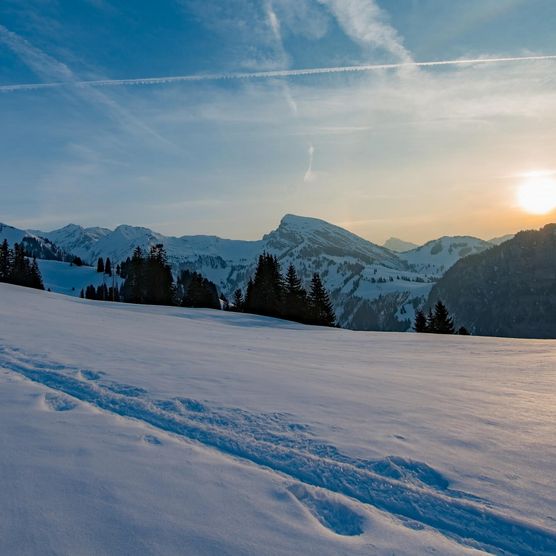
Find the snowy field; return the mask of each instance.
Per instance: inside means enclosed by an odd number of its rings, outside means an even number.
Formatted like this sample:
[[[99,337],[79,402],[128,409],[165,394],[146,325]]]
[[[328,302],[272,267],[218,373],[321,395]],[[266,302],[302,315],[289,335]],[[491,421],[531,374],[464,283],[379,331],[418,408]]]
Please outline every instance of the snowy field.
[[[101,303],[0,284],[0,554],[18,555],[187,554],[225,555],[350,554],[556,554],[556,351],[554,342],[346,331],[306,327],[265,318],[211,311]]]
[[[37,260],[44,284],[45,289],[55,292],[78,297],[82,289],[85,290],[89,285],[100,286],[104,283],[110,288],[112,285],[112,277],[96,272],[96,267],[86,266],[76,266],[69,263],[63,262],[39,259]],[[114,277],[114,278],[119,285],[119,278]]]

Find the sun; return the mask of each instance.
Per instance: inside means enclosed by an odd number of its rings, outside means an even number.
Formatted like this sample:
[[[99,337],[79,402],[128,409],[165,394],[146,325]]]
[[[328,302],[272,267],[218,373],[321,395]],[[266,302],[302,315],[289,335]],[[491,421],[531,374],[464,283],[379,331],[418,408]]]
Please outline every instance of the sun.
[[[538,172],[529,174],[524,176],[524,180],[518,188],[517,193],[517,201],[522,210],[531,214],[547,214],[556,208],[556,180],[545,173]]]

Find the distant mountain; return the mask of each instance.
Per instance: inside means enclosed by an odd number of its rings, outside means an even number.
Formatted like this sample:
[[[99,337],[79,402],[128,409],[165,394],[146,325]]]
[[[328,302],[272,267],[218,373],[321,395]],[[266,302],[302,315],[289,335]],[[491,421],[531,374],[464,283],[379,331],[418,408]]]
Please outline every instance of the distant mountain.
[[[85,259],[89,258],[91,247],[101,238],[111,233],[110,229],[98,228],[84,228],[74,224],[70,224],[62,228],[49,232],[44,232],[36,230],[31,230],[30,233],[42,237],[46,237],[52,242],[65,251],[81,257]]]
[[[28,232],[5,224],[0,223],[0,241],[4,241],[6,238],[8,242],[12,246],[15,242],[20,243],[24,237],[32,235]]]
[[[515,234],[509,234],[491,239],[487,242],[493,245],[499,245],[515,237]]]
[[[492,244],[487,241],[478,238],[467,236],[445,236],[438,239],[430,241],[422,246],[399,255],[400,258],[405,261],[415,270],[428,276],[440,277],[459,260],[470,255],[482,252],[492,247]]]
[[[29,255],[40,259],[62,261],[72,260],[71,256],[48,239],[35,234],[29,231],[23,230],[0,223],[0,243],[6,239],[11,246],[15,243],[20,243],[24,245],[26,251]]]
[[[536,338],[556,338],[556,224],[549,224],[540,230],[520,232],[512,239],[481,253],[461,259],[439,280],[430,293],[429,303],[433,304],[438,299],[442,299],[455,316],[458,325],[466,325],[474,334],[500,336]]]
[[[384,244],[384,247],[394,252],[401,253],[412,250],[420,246],[411,242],[405,241],[394,237],[390,237]]]
[[[73,224],[48,232],[7,231],[11,236],[21,237],[28,233],[56,245],[64,252],[79,256],[86,262],[94,265],[99,257],[109,257],[114,264],[125,260],[137,245],[146,250],[159,242],[165,246],[170,263],[176,272],[182,269],[200,272],[216,284],[222,294],[230,297],[236,288],[244,288],[254,271],[259,253],[266,251],[276,255],[284,271],[291,262],[299,271],[302,279],[308,284],[314,272],[319,272],[331,294],[340,324],[346,328],[376,330],[406,330],[410,328],[416,309],[425,302],[435,281],[462,256],[490,247],[489,243],[473,238],[442,238],[426,245],[401,254],[366,240],[344,229],[319,219],[288,214],[283,217],[278,227],[259,240],[252,241],[232,240],[207,235],[174,237],[162,235],[147,228],[122,225],[113,230],[102,228],[86,228]],[[73,291],[70,284],[66,282],[64,291]]]
[[[243,288],[254,271],[258,255],[265,250],[277,256],[284,270],[291,263],[295,265],[304,281],[309,282],[313,272],[319,272],[331,293],[340,322],[345,327],[365,329],[386,329],[405,330],[409,328],[416,307],[423,302],[432,285],[393,252],[366,240],[346,230],[319,219],[290,215],[283,216],[278,228],[256,241],[229,240],[211,236],[194,236],[168,237],[146,228],[123,225],[112,231],[101,228],[83,228],[74,224],[51,232],[40,232],[93,265],[98,257],[108,257],[116,263],[128,257],[136,246],[146,249],[157,243],[164,244],[170,262],[175,270],[185,269],[200,272],[216,284],[224,295],[231,296],[236,288]]]

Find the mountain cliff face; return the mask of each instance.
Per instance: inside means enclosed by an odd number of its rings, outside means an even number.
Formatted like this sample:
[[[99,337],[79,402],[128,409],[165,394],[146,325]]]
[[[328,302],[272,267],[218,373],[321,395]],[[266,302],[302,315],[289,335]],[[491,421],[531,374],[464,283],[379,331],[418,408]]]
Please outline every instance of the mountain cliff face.
[[[556,224],[550,224],[538,231],[519,232],[515,237],[482,253],[467,257],[459,261],[439,280],[430,293],[429,304],[441,298],[455,315],[457,324],[464,325],[476,334],[498,336],[535,338],[556,338]]]
[[[113,230],[102,228],[85,228],[72,224],[50,232],[33,232],[17,231],[22,237],[29,234],[46,238],[67,252],[81,257],[85,261],[94,265],[98,257],[109,257],[114,264],[126,259],[138,245],[147,251],[152,244],[163,243],[167,251],[169,260],[175,270],[185,269],[200,272],[216,284],[224,295],[230,297],[236,288],[243,288],[254,271],[259,253],[266,251],[276,255],[284,271],[290,263],[294,264],[303,280],[308,284],[314,272],[319,272],[331,294],[340,325],[348,328],[371,330],[406,330],[410,328],[416,309],[425,302],[434,283],[445,270],[462,256],[490,246],[487,242],[473,238],[444,238],[408,252],[399,254],[368,241],[346,230],[319,219],[290,215],[285,215],[276,230],[255,241],[228,240],[213,236],[194,236],[168,237],[146,228],[122,225]]]

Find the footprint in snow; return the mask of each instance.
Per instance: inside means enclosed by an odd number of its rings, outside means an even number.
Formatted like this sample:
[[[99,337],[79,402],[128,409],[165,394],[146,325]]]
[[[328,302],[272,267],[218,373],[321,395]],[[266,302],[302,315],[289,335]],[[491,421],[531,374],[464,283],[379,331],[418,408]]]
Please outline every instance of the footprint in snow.
[[[300,484],[295,484],[288,487],[288,491],[305,507],[320,524],[338,535],[345,536],[357,536],[363,534],[364,517],[346,504],[342,502],[336,497],[326,492],[315,489],[310,489]]]
[[[105,373],[92,371],[90,370],[81,370],[80,372],[83,378],[93,381],[100,380]]]
[[[142,440],[146,443],[150,445],[161,445],[162,441],[157,437],[153,435],[143,435]]]
[[[76,408],[78,404],[70,398],[63,396],[55,394],[45,394],[44,400],[46,407],[50,410],[59,412],[68,411]]]

